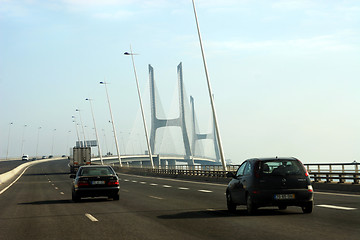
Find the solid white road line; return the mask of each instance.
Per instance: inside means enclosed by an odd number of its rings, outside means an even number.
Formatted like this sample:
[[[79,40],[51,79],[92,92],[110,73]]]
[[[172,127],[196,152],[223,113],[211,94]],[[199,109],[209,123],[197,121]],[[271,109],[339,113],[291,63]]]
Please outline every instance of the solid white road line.
[[[163,198],[154,196],[150,196],[148,197],[152,198],[160,200],[163,200]]]
[[[330,195],[339,196],[354,197],[360,197],[360,195],[352,194],[347,194],[337,193],[321,192],[313,192],[316,194]]]
[[[19,180],[17,179],[21,179],[20,178],[30,166],[26,167],[20,175],[9,185],[7,187],[0,191],[0,195],[3,193],[15,183]]]
[[[317,205],[315,206],[321,207],[334,209],[345,210],[356,210],[356,208],[343,207],[339,206],[329,205]]]
[[[85,216],[91,220],[93,222],[98,222],[98,220],[90,214],[88,213],[86,213]]]
[[[209,193],[213,192],[214,191],[206,190],[197,190],[200,192]]]

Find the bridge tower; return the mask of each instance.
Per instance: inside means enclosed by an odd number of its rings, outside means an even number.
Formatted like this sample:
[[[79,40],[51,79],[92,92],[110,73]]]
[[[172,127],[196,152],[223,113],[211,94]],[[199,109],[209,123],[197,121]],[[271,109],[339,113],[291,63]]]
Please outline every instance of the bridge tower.
[[[220,154],[217,140],[216,135],[216,130],[215,125],[213,120],[213,128],[211,133],[202,133],[204,134],[198,133],[196,131],[196,120],[194,103],[194,99],[191,95],[190,98],[191,107],[192,117],[192,125],[193,133],[191,149],[195,155],[196,145],[196,141],[201,140],[208,139],[212,139],[213,141],[214,149],[217,162],[221,163],[220,162]]]
[[[151,149],[154,153],[156,133],[158,129],[164,127],[173,126],[177,126],[181,128],[182,133],[185,152],[185,158],[189,165],[194,165],[194,162],[191,149],[189,137],[187,130],[187,127],[185,119],[185,111],[184,90],[182,68],[182,62],[177,67],[178,82],[179,92],[179,117],[171,119],[159,119],[156,114],[156,101],[155,90],[154,71],[153,67],[149,64],[149,69],[150,91],[151,113],[151,124],[150,143]],[[175,160],[171,161],[173,162],[169,162],[169,165],[175,165]]]

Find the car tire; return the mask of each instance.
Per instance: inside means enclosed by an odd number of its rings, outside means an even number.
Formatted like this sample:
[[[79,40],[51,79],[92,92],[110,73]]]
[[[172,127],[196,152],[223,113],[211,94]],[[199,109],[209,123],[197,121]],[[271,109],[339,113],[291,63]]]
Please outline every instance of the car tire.
[[[302,207],[302,209],[303,213],[310,214],[308,213],[312,213],[313,207],[314,206],[313,201],[312,201],[305,203]]]
[[[248,214],[252,215],[253,214],[256,212],[257,208],[253,202],[252,198],[250,194],[247,195],[247,200],[246,205]]]
[[[231,196],[229,192],[227,192],[226,195],[227,203],[227,207],[228,211],[232,213],[236,212],[236,204],[232,202],[232,200]]]
[[[119,194],[115,194],[113,197],[113,201],[114,200],[118,201],[119,199]]]
[[[72,192],[72,199],[74,202],[78,202],[82,199],[73,191]]]

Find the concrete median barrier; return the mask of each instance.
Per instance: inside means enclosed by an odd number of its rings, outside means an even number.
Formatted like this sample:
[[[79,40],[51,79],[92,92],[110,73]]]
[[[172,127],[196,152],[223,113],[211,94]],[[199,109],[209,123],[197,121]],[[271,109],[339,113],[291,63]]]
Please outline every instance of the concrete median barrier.
[[[12,179],[16,176],[27,167],[35,165],[40,163],[59,160],[63,160],[66,158],[52,158],[50,159],[37,160],[33,161],[27,162],[7,172],[0,175],[0,185],[1,185],[7,182]]]

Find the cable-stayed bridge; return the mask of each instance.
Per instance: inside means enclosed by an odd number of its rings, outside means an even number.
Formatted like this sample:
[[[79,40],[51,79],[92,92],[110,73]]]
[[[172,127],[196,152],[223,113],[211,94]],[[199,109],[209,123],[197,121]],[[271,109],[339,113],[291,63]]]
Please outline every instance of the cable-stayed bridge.
[[[214,124],[210,132],[204,133],[200,133],[196,117],[195,104],[195,100],[193,96],[188,97],[185,90],[183,75],[182,62],[177,67],[178,93],[178,104],[177,117],[173,118],[167,118],[162,107],[160,96],[156,86],[154,68],[149,64],[149,79],[150,97],[151,119],[150,144],[151,150],[153,154],[153,161],[155,166],[174,165],[178,162],[187,163],[188,165],[203,164],[221,164],[217,139]],[[150,159],[147,150],[145,153],[130,154],[120,153],[122,162],[127,164],[136,165],[150,165]],[[103,159],[109,161],[117,159],[117,156],[105,157]]]

